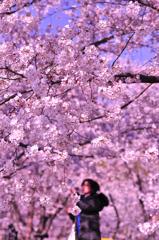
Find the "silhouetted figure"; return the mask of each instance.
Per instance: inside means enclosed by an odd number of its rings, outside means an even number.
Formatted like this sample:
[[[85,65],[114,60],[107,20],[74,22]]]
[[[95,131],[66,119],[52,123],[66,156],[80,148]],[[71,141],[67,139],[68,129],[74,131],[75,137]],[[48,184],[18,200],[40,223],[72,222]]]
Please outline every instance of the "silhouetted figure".
[[[100,192],[100,188],[99,184],[95,181],[91,179],[88,178],[84,180],[83,181],[81,185],[83,194],[80,195],[80,199],[76,202],[76,206],[82,211],[80,213],[74,214],[74,211],[68,209],[68,213],[70,218],[75,224],[75,229],[76,239],[79,240],[101,240],[100,223],[100,219],[99,212],[103,210],[104,207],[109,205],[109,201],[107,196],[104,193]]]

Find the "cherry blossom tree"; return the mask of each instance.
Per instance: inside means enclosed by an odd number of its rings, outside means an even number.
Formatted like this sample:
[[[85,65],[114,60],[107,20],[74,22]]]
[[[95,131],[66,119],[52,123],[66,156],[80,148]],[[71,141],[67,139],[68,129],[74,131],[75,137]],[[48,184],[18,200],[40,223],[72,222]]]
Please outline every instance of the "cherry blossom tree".
[[[101,227],[103,236],[109,236],[119,240],[132,239],[158,239],[158,173],[158,84],[159,80],[158,65],[158,20],[159,4],[154,0],[137,0],[132,1],[126,0],[88,1],[22,0],[24,1],[3,0],[0,4],[1,37],[0,54],[0,87],[0,132],[1,136],[0,149],[0,197],[1,201],[0,218],[1,239],[9,224],[14,223],[19,239],[65,239],[70,229],[70,222],[64,208],[69,202],[70,186],[80,186],[81,180],[87,176],[94,178],[100,183],[102,191],[108,194],[111,204],[101,214]],[[60,27],[54,21],[47,24],[47,19],[53,19],[56,13],[68,15],[68,23]],[[40,28],[43,21],[47,25],[43,34]]]

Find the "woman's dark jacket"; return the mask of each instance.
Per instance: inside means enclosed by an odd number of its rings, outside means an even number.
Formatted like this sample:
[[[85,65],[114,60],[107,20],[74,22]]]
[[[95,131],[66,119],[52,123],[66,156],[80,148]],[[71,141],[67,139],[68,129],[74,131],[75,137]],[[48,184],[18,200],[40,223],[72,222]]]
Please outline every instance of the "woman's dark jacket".
[[[89,196],[81,195],[80,200],[75,204],[81,209],[80,216],[80,228],[78,232],[77,220],[77,216],[72,215],[74,214],[69,213],[70,219],[75,223],[76,239],[79,240],[101,240],[100,223],[100,218],[99,213],[104,207],[109,205],[109,201],[107,197],[102,193],[93,193]]]

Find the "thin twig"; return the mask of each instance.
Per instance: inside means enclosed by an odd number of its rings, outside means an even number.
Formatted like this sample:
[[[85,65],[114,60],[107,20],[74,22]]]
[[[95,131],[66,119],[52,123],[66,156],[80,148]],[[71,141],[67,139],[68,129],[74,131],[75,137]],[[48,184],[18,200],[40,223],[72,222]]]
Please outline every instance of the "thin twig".
[[[116,62],[120,57],[124,51],[127,47],[130,41],[135,33],[134,31],[133,33],[128,40],[126,44],[120,53],[117,57],[112,64],[112,68],[114,66]]]

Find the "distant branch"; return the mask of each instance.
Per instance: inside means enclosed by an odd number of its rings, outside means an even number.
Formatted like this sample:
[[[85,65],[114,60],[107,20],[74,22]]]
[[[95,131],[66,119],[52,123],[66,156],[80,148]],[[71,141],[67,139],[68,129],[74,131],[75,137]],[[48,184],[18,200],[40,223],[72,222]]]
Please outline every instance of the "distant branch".
[[[127,4],[120,3],[114,2],[110,2],[106,1],[102,0],[104,1],[101,0],[100,2],[100,0],[95,3],[100,4],[108,4],[113,5],[126,6]]]
[[[150,3],[148,2],[150,1],[142,0],[133,0],[133,2],[138,2],[139,4],[152,9],[153,10],[157,11],[158,13],[159,11],[159,9],[155,6]],[[157,1],[156,0],[156,2],[157,2]]]
[[[124,47],[117,57],[112,64],[112,68],[114,66],[116,62],[120,57],[124,51],[127,47],[130,41],[135,33],[135,31],[129,38],[126,43]]]
[[[115,204],[115,202],[111,194],[109,194],[109,197],[112,203],[112,206],[115,212],[117,220],[116,229],[113,235],[113,239],[116,239],[116,236],[120,226],[120,221],[121,223],[119,213],[117,208]]]
[[[29,1],[20,7],[17,6],[17,4],[12,4],[14,5],[10,6],[10,9],[15,9],[13,10],[1,12],[0,13],[1,16],[6,15],[10,15],[15,13],[21,10],[26,7],[28,7],[35,3],[39,1],[42,1],[40,0],[31,0],[33,1]]]
[[[134,98],[128,102],[122,105],[121,108],[122,109],[124,109],[136,100],[149,88],[150,88],[152,84],[150,84],[142,90],[137,96],[134,97],[136,98]]]
[[[55,210],[54,214],[46,214],[46,210],[44,206],[43,208],[43,214],[41,215],[39,224],[37,232],[34,235],[35,239],[38,239],[43,240],[44,238],[48,238],[49,236],[48,232],[51,226],[53,221],[57,216],[63,209],[63,207],[60,207]],[[63,205],[64,206],[66,206],[67,203],[70,196],[70,195],[64,200]]]
[[[140,173],[136,173],[137,181],[136,180],[136,185],[137,185],[140,192],[143,192],[142,184],[142,180],[139,174]],[[139,199],[139,202],[143,212],[145,222],[147,219],[147,217],[145,208],[144,203],[142,199]]]
[[[79,121],[80,123],[91,122],[95,120],[97,120],[103,118],[107,116],[107,114],[103,114],[105,115],[101,115],[88,119],[89,120],[84,120],[80,119]]]
[[[124,164],[127,169],[129,174],[131,175],[133,184],[135,185],[133,186],[137,186],[138,190],[141,192],[143,192],[142,181],[141,177],[140,177],[139,173],[134,170],[130,168],[127,162],[124,162]],[[143,214],[144,220],[147,220],[147,216],[143,200],[142,199],[138,199],[139,203],[140,206]],[[137,180],[135,182],[133,175],[134,173],[135,175]]]
[[[0,67],[0,70],[6,70],[6,71],[14,74],[22,78],[26,78],[25,77],[23,74],[19,73],[7,66],[5,67]]]
[[[24,218],[23,215],[22,215],[17,203],[15,200],[15,198],[11,203],[12,207],[14,211],[15,216],[18,223],[19,223],[19,222],[23,224],[23,226],[26,226],[26,223]]]
[[[69,156],[77,157],[84,158],[94,158],[94,155],[89,155],[75,154],[69,154]]]
[[[14,93],[16,94],[13,94],[5,99],[4,99],[0,102],[0,106],[4,104],[10,100],[16,97],[18,93]],[[20,92],[21,94],[30,93],[28,92],[33,92],[33,91],[31,88],[30,90],[25,90]]]
[[[27,222],[26,231],[25,236],[26,234],[25,239],[26,240],[30,240],[31,238],[32,232],[34,231],[33,226],[33,219],[35,212],[35,199],[33,195],[32,197],[29,208],[28,207]]]
[[[86,47],[93,45],[97,47],[102,44],[104,44],[108,42],[110,40],[114,38],[113,34],[112,36],[106,37],[91,43],[89,45],[85,46],[81,49],[82,53],[84,51]]]
[[[14,176],[17,172],[18,171],[23,170],[21,169],[25,169],[31,166],[32,165],[32,161],[31,163],[25,164],[15,169],[11,172],[10,173],[3,176],[4,179],[8,180],[12,178],[12,176]],[[6,169],[3,168],[2,170],[1,168],[1,172],[2,172]]]
[[[130,82],[133,83],[159,83],[159,76],[148,75],[140,74],[136,74],[129,72],[127,72],[125,73],[116,74],[114,77],[116,80],[120,80],[125,83],[128,83],[125,81],[129,78],[130,79],[134,79]]]
[[[137,127],[134,126],[133,128],[124,130],[125,131],[120,132],[120,134],[126,134],[132,131],[140,131],[144,130],[153,129],[153,128],[155,129],[158,127],[155,128],[154,127],[153,125],[158,125],[159,123],[159,122],[152,122],[147,125],[149,126],[135,126]]]
[[[101,39],[101,40],[96,41],[90,44],[91,45],[95,45],[96,47],[102,44],[106,43],[110,40],[114,38],[114,36],[109,36],[111,37],[106,37]]]

